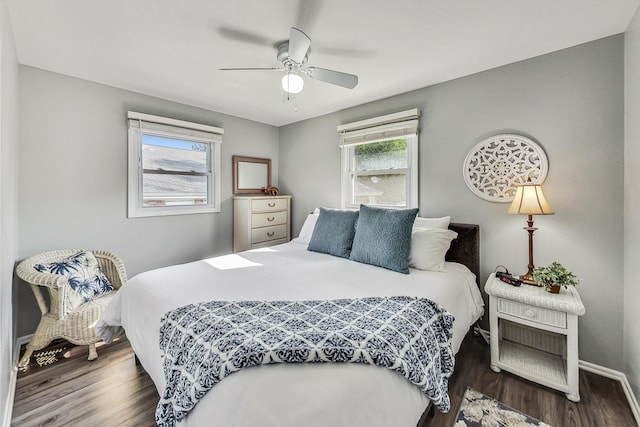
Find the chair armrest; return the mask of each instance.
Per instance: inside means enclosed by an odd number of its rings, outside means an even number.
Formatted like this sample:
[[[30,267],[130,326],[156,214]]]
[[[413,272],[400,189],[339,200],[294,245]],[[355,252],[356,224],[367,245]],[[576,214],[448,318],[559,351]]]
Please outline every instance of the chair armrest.
[[[62,288],[68,284],[68,276],[64,275],[59,275],[46,272],[38,272],[32,266],[37,262],[33,262],[32,258],[28,258],[18,264],[16,268],[16,273],[19,278],[28,283],[31,284],[53,288]]]
[[[118,256],[108,251],[100,250],[91,250],[98,261],[103,271],[115,289],[119,289],[127,280],[127,275],[124,263]]]

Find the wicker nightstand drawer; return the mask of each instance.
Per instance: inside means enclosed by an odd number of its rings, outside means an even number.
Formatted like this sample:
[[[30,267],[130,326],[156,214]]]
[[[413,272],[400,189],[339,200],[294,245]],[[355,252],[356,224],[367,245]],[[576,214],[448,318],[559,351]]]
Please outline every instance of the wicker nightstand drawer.
[[[567,315],[566,313],[525,304],[502,298],[498,298],[498,304],[497,311],[531,321],[557,327],[566,329],[567,325]]]

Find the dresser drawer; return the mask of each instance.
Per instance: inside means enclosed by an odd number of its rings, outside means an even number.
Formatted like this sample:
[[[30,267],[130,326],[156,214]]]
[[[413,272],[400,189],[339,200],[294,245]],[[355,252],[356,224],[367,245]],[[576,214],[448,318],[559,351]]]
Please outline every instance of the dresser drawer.
[[[256,199],[251,201],[251,208],[252,212],[266,212],[271,211],[286,210],[288,206],[288,199],[284,198],[274,198],[272,199]]]
[[[543,324],[566,329],[567,325],[567,315],[566,313],[525,304],[501,298],[498,298],[497,312],[503,313],[531,321]]]
[[[273,240],[281,239],[287,237],[287,225],[278,225],[276,226],[264,227],[260,228],[252,229],[251,233],[252,239],[252,244]]]
[[[287,223],[287,211],[277,211],[279,212],[267,213],[253,213],[251,217],[251,224],[252,228],[257,228],[285,224]]]

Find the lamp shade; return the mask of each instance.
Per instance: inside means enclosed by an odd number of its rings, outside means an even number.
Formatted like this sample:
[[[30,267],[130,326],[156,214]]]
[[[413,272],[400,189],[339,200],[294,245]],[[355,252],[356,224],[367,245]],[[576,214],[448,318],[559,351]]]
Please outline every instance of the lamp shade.
[[[545,198],[540,184],[535,184],[527,183],[522,185],[517,186],[515,197],[508,210],[508,214],[546,215],[555,214],[548,203]]]
[[[304,84],[304,80],[297,74],[291,73],[287,73],[282,79],[282,86],[283,90],[289,93],[293,93],[295,94],[301,92],[303,88]]]

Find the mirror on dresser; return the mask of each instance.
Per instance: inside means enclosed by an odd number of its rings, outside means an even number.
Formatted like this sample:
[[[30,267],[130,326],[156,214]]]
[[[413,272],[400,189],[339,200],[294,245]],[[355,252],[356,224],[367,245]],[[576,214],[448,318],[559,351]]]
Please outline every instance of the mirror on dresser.
[[[258,194],[262,193],[264,188],[271,186],[271,160],[269,159],[233,155],[233,194]]]

